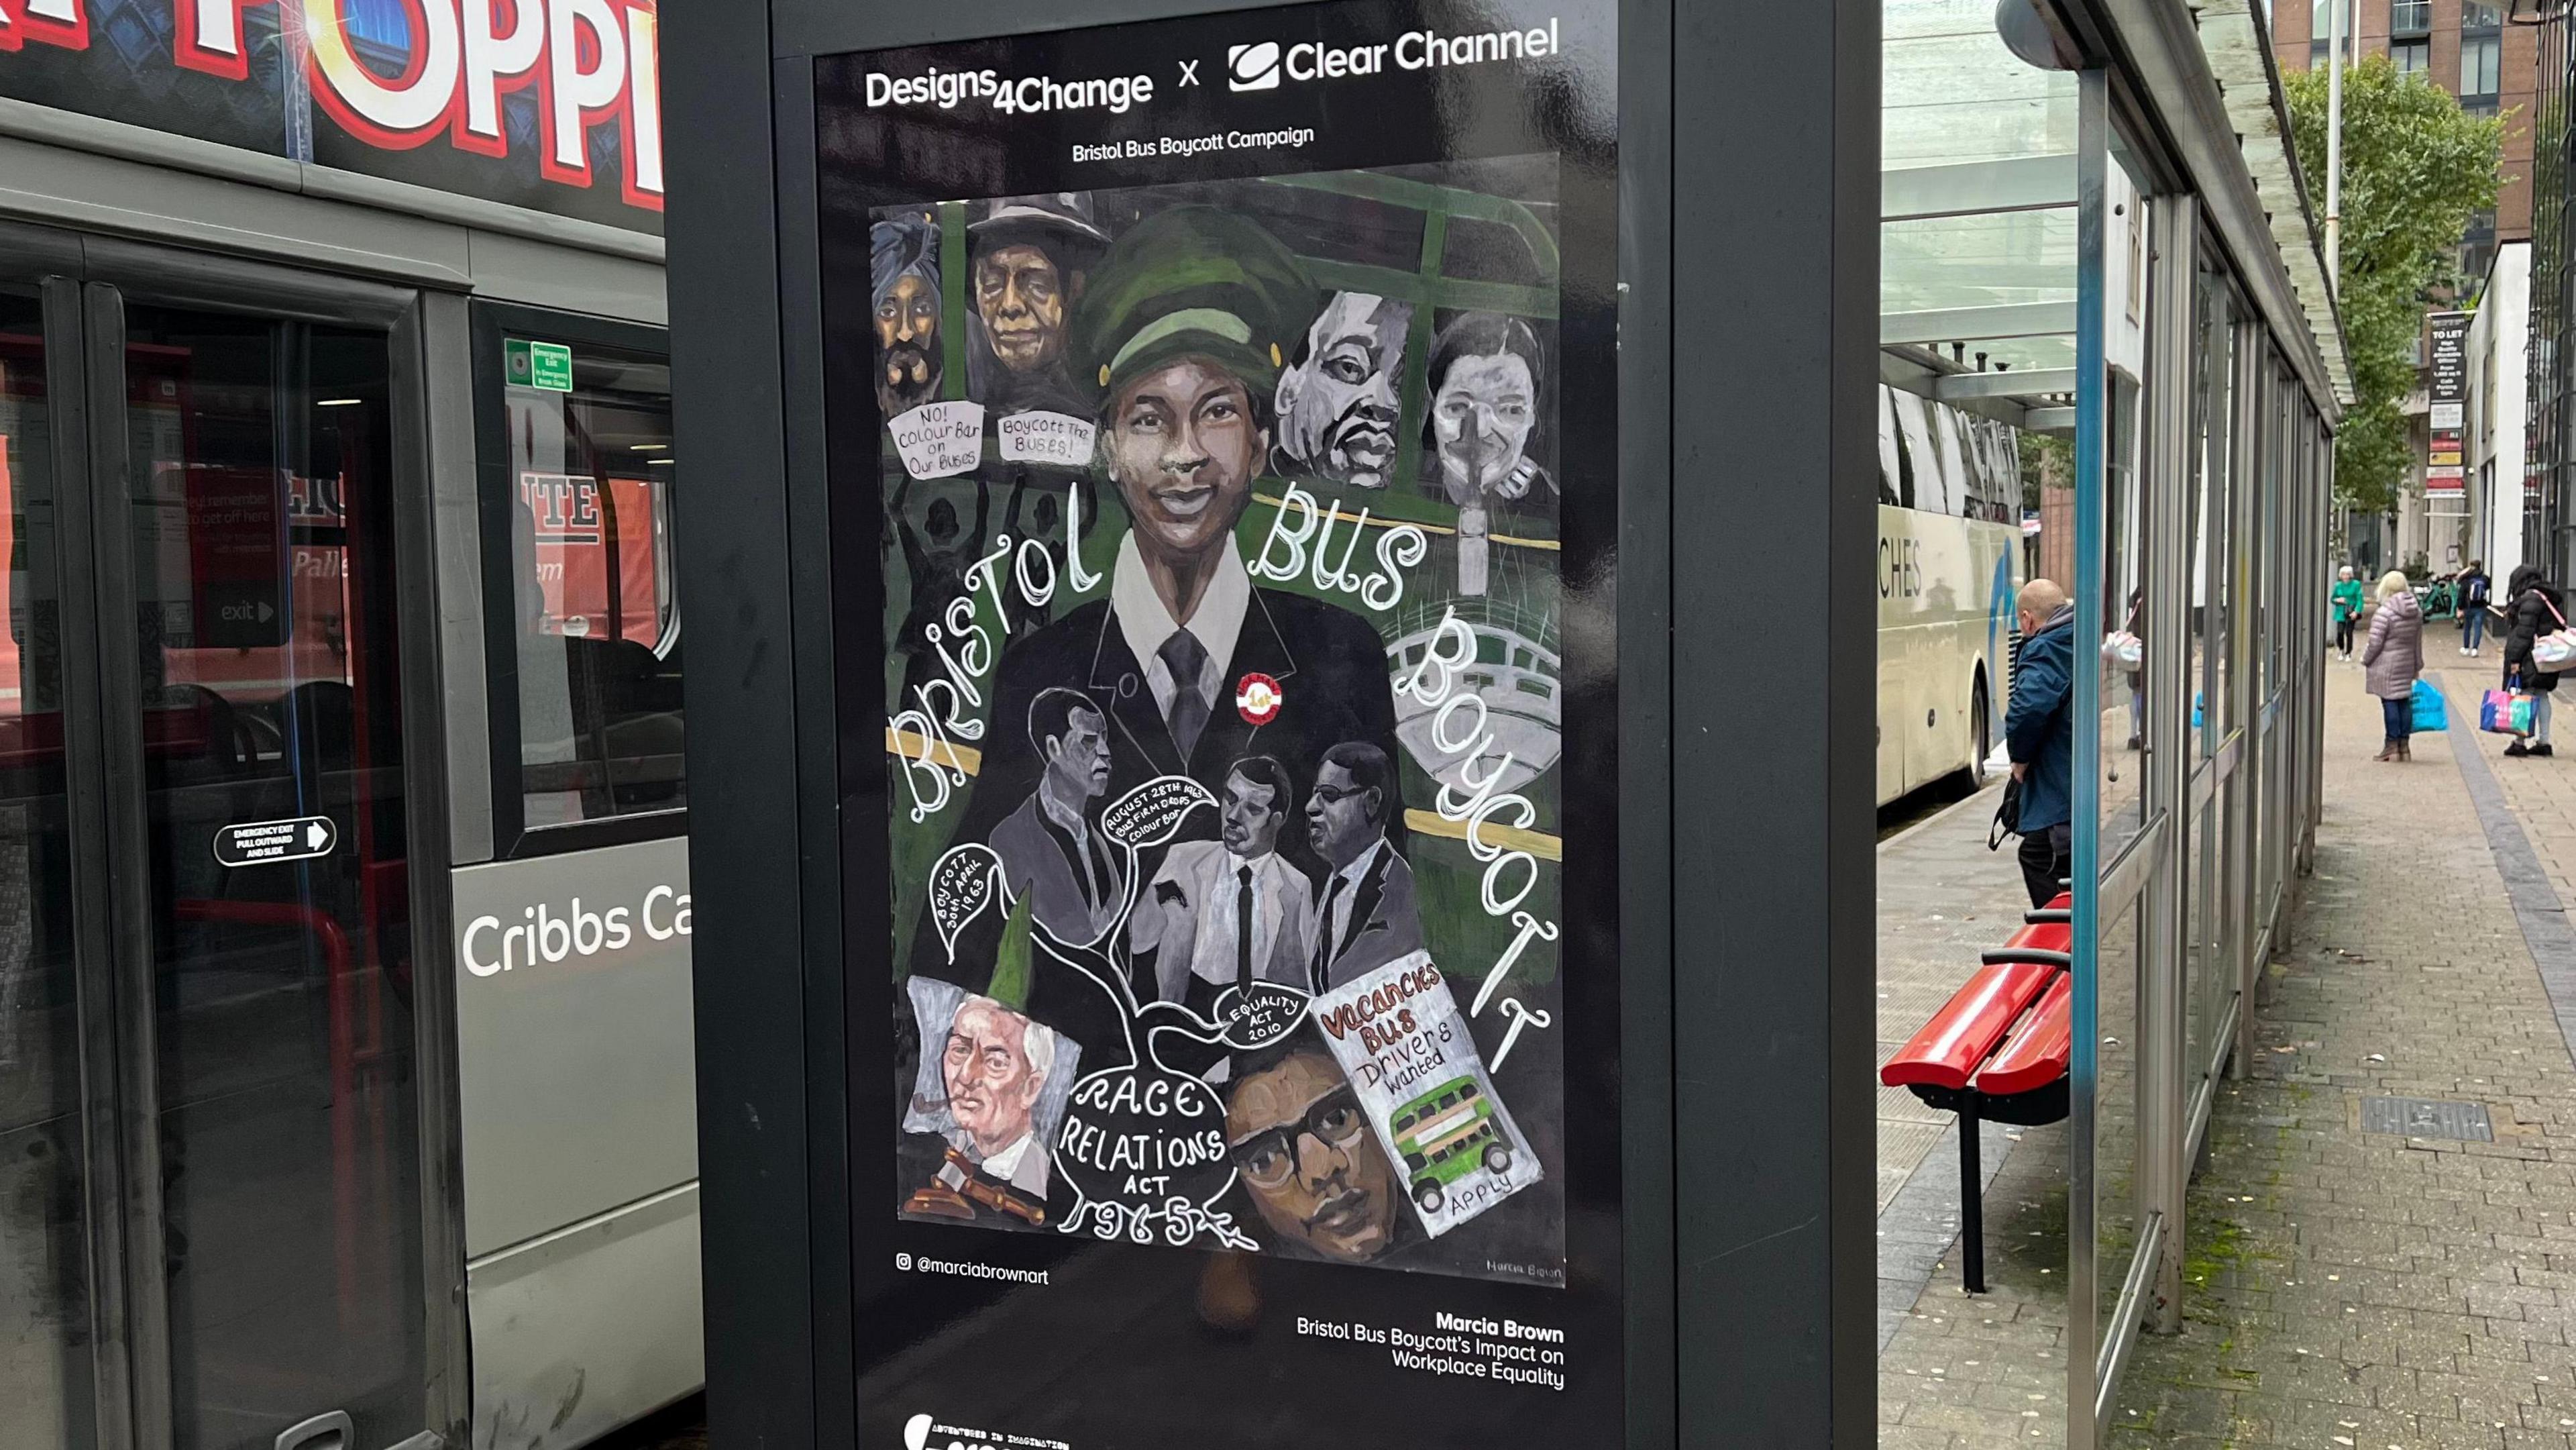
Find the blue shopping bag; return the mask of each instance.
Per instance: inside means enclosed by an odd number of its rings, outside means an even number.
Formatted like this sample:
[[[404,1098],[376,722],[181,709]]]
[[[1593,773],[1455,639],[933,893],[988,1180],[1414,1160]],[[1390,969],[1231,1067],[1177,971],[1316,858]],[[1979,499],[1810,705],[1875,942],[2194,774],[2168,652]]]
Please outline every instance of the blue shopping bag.
[[[2444,699],[2440,691],[2429,682],[2420,678],[2413,684],[2412,699],[2412,732],[2444,732],[2447,728],[2447,715]]]

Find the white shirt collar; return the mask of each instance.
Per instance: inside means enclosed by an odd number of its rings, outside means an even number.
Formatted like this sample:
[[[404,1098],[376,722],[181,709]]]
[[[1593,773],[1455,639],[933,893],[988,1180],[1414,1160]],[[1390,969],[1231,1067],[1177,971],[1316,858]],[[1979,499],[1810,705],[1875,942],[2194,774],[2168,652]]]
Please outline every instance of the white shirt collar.
[[[1051,822],[1080,841],[1087,839],[1087,823],[1080,808],[1072,808],[1069,812],[1071,818],[1067,819],[1068,812],[1050,797],[1042,785],[1032,796],[1042,820]]]
[[[1006,1148],[985,1157],[979,1165],[985,1173],[1006,1181],[1014,1179],[1023,1160],[1035,1143],[1034,1132],[1026,1133]]]
[[[1175,631],[1187,627],[1207,653],[1221,685],[1252,601],[1252,585],[1231,533],[1223,541],[1216,569],[1186,627],[1173,618],[1151,583],[1132,532],[1122,538],[1111,577],[1111,609],[1136,661],[1157,688],[1158,704],[1168,711],[1171,685],[1157,653]]]
[[[1334,873],[1356,889],[1362,882],[1375,861],[1379,852],[1388,846],[1382,834],[1361,855]]]

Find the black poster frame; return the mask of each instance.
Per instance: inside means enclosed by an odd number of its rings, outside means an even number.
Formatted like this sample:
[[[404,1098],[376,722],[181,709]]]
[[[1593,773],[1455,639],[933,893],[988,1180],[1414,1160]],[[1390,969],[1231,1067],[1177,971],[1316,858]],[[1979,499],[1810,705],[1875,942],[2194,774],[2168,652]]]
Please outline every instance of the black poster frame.
[[[1870,589],[1874,455],[1865,413],[1876,368],[1877,7],[1863,0],[1677,16],[1665,0],[1619,0],[1620,543],[1619,616],[1626,1418],[1610,1444],[1861,1444],[1874,1437],[1869,1049],[1872,1020],[1870,738]],[[865,871],[837,803],[813,104],[814,56],[1263,6],[1134,0],[1026,0],[897,11],[775,0],[767,11],[667,17],[674,376],[681,447],[730,460],[735,487],[682,497],[683,586],[692,597],[691,780],[727,809],[692,811],[693,877],[707,938],[730,944],[698,981],[710,1421],[717,1445],[857,1444],[851,1155],[878,1151],[877,1125],[851,1117],[847,1042],[885,1027],[842,990],[842,898]],[[1758,650],[1726,578],[1763,578],[1792,627]],[[1783,730],[1778,713],[1740,709],[1747,694],[1789,701],[1822,728]]]

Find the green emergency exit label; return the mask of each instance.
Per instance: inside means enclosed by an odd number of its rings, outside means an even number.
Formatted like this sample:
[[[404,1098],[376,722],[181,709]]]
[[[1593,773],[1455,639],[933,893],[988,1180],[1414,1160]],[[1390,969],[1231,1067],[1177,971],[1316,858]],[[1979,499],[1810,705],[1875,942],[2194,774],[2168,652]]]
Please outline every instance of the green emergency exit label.
[[[520,339],[507,339],[505,344],[507,380],[511,385],[569,393],[573,388],[572,356],[568,345]]]

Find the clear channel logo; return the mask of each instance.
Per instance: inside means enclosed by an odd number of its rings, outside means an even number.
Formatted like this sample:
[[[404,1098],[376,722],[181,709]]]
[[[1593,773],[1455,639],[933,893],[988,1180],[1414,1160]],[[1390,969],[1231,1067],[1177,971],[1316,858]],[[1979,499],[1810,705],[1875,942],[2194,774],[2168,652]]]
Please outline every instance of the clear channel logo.
[[[1345,46],[1304,40],[1285,46],[1274,40],[1232,45],[1227,49],[1227,83],[1231,92],[1272,91],[1287,82],[1329,81],[1437,69],[1539,60],[1564,54],[1559,19],[1551,16],[1543,26],[1452,35],[1425,28],[1406,32],[1387,42],[1361,42]]]
[[[1277,89],[1281,82],[1282,48],[1276,40],[1230,46],[1227,60],[1229,89],[1238,92]]]

